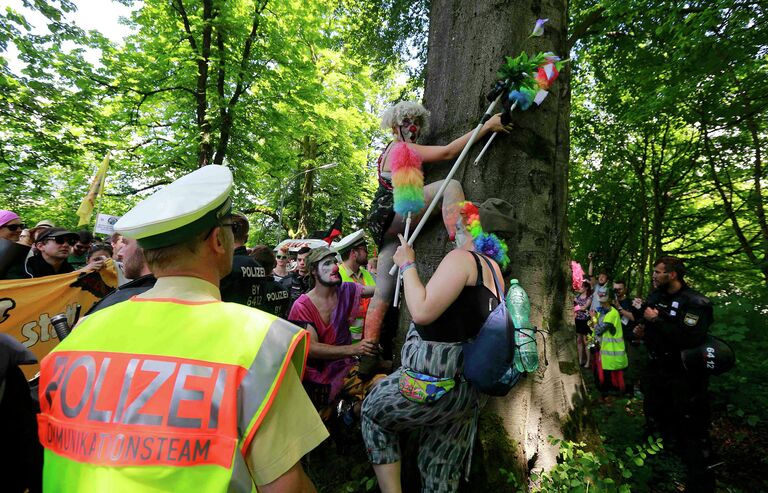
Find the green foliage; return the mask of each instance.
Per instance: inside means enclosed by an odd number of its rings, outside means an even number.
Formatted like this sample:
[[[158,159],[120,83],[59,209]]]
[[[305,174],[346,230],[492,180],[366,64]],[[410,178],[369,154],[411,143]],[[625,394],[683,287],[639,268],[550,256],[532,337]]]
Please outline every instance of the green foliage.
[[[727,414],[752,428],[765,424],[768,419],[766,412],[768,408],[768,384],[765,380],[766,367],[765,356],[768,351],[768,292],[764,289],[750,292],[735,288],[729,293],[725,293],[713,299],[715,310],[715,321],[711,328],[712,334],[725,340],[734,350],[737,358],[735,367],[731,371],[711,379],[710,388],[715,399],[714,404],[717,408],[725,408]]]
[[[665,252],[687,258],[694,279],[706,290],[714,288],[713,273],[725,271],[743,287],[768,283],[768,225],[766,221],[764,158],[763,148],[768,137],[768,94],[762,81],[768,72],[764,42],[766,35],[765,9],[754,4],[737,4],[721,1],[672,4],[648,0],[595,2],[591,0],[580,0],[571,4],[572,24],[579,38],[574,40],[571,196],[569,215],[576,258],[584,259],[588,250],[599,252],[599,263],[616,277],[627,276],[644,295],[653,258]]]
[[[0,56],[13,43],[26,67],[19,73],[12,72],[5,58],[0,59],[0,113],[3,117],[0,165],[5,182],[0,194],[2,206],[16,210],[29,224],[46,217],[69,227],[75,220],[74,213],[100,160],[110,150],[112,159],[100,210],[119,215],[152,191],[204,163],[224,163],[235,172],[235,208],[250,215],[256,242],[275,243],[292,230],[298,235],[325,228],[340,211],[344,214],[346,230],[362,226],[366,207],[375,188],[373,143],[382,140],[375,115],[400,89],[391,82],[403,56],[402,30],[423,30],[425,4],[398,2],[383,4],[364,0],[342,4],[329,0],[306,3],[295,0],[282,2],[201,0],[145,1],[125,20],[134,32],[121,43],[114,43],[97,32],[82,32],[66,18],[75,8],[70,2],[34,2],[31,6],[51,21],[34,32],[22,14],[9,9],[0,16]],[[85,60],[86,50],[100,55],[96,65]],[[369,21],[391,20],[387,26]],[[283,225],[276,223],[282,211]]]
[[[531,473],[530,481],[533,486],[527,490],[514,474],[502,469],[502,473],[506,475],[508,482],[516,493],[532,493],[569,492],[573,493],[602,492],[610,492],[627,493],[631,491],[632,479],[638,469],[643,467],[648,456],[654,456],[663,449],[661,439],[648,437],[647,441],[625,449],[620,455],[607,447],[598,451],[587,451],[585,443],[562,440],[549,436],[548,439],[551,444],[559,446],[558,464],[549,471]]]

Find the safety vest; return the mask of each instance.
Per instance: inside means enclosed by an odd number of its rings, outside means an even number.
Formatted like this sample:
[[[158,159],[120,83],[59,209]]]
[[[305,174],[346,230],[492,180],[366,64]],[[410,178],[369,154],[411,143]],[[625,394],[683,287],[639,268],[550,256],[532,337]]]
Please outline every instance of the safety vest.
[[[627,368],[628,364],[628,359],[625,347],[621,318],[618,311],[612,306],[607,314],[603,315],[601,321],[605,323],[612,323],[616,329],[615,335],[607,331],[602,334],[601,338],[600,353],[603,370],[619,370]]]
[[[362,339],[362,335],[367,311],[371,298],[361,298],[358,312],[358,316],[350,326],[350,331],[352,335],[353,344],[358,342]],[[339,272],[343,282],[358,282],[347,271],[347,267],[342,262],[339,266]],[[361,267],[360,272],[362,273],[363,279],[362,285],[367,286],[375,286],[375,281],[372,275],[365,269]]]
[[[308,350],[307,332],[274,316],[233,303],[132,299],[89,316],[41,362],[39,438],[45,448],[44,491],[108,491],[113,492],[176,491],[255,491],[244,458],[250,444],[269,408],[287,370],[302,376]]]

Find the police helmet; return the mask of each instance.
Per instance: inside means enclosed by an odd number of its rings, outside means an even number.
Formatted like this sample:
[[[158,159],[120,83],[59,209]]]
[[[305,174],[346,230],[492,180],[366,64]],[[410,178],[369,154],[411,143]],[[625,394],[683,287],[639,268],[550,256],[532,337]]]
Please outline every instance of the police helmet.
[[[697,347],[681,351],[682,362],[687,371],[694,373],[715,375],[719,375],[728,371],[735,365],[735,354],[732,348],[723,340],[713,336],[707,335],[705,343]]]

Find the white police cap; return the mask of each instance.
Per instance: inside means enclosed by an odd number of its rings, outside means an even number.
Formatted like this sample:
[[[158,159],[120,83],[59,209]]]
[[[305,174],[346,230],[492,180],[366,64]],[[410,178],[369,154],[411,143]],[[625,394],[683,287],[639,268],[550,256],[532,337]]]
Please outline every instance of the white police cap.
[[[352,248],[366,243],[365,240],[365,234],[364,230],[359,230],[344,237],[338,242],[332,246],[333,250],[341,254],[342,254]]]
[[[233,175],[227,167],[218,165],[208,165],[194,171],[178,179],[139,203],[123,216],[114,226],[115,231],[129,238],[136,239],[141,247],[147,249],[166,247],[179,243],[219,224],[222,218],[231,212],[231,202],[230,195],[233,185]]]

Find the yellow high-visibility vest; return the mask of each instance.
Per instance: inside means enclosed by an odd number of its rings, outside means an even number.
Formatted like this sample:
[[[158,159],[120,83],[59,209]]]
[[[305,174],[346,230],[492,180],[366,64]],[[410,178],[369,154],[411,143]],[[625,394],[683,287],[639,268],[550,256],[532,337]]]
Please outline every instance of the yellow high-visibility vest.
[[[272,315],[234,303],[135,299],[112,306],[88,317],[41,362],[39,438],[45,448],[44,491],[106,491],[115,492],[184,491],[255,491],[244,457],[281,384],[286,371],[295,371],[302,377],[308,349],[308,332]]]
[[[616,334],[611,334],[608,332],[603,332],[601,340],[600,353],[603,370],[619,370],[627,368],[628,364],[628,359],[623,334],[623,329],[619,312],[612,306],[610,310],[602,319],[602,322],[612,323],[616,329]]]
[[[371,298],[365,298],[361,297],[359,306],[358,315],[354,322],[350,326],[350,332],[352,335],[352,339],[353,345],[361,340],[365,323],[365,319]],[[339,272],[343,282],[357,282],[347,270],[346,266],[343,262],[339,264]],[[375,281],[372,275],[365,269],[361,267],[360,272],[362,273],[363,281],[362,285],[367,286],[375,286]]]

